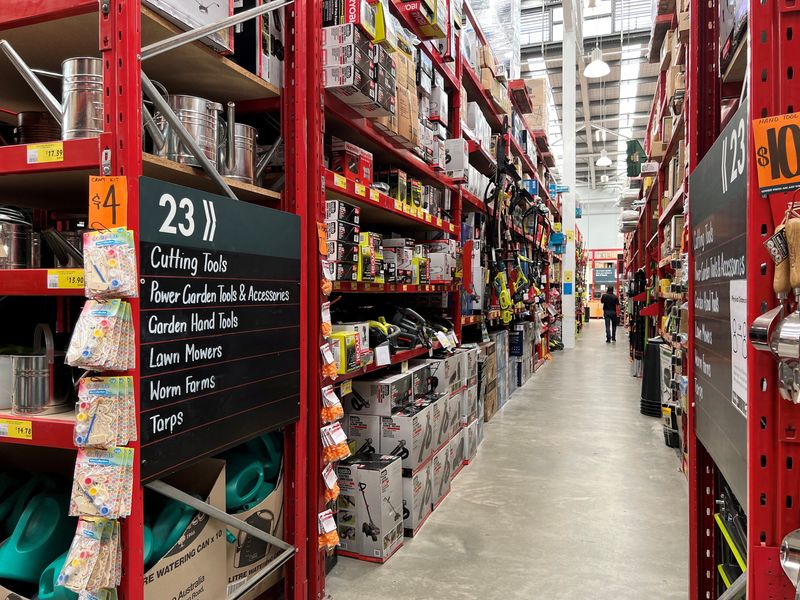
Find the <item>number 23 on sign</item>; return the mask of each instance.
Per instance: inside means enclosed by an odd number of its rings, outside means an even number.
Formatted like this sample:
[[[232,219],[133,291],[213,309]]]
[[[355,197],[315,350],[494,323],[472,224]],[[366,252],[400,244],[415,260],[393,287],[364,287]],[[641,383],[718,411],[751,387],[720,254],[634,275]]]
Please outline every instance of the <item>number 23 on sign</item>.
[[[89,226],[93,229],[109,229],[127,226],[127,182],[125,176],[90,176],[89,181]]]

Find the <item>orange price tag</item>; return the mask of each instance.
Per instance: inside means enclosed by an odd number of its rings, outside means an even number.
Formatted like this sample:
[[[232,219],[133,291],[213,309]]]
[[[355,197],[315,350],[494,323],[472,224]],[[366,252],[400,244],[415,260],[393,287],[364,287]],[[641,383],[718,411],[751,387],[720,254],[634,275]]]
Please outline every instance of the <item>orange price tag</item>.
[[[321,255],[327,255],[327,227],[325,223],[317,222],[318,236],[318,248]]]
[[[109,229],[127,226],[127,215],[128,193],[126,176],[89,176],[89,208],[88,215],[89,227],[93,229]]]
[[[370,198],[372,201],[379,202],[380,200],[380,194],[378,190],[371,189],[370,192]]]
[[[408,290],[408,286],[405,284],[403,284],[402,287],[402,291],[405,292]]]
[[[752,124],[756,166],[760,191],[763,194],[792,190],[800,187],[800,125],[800,113],[792,113],[783,115],[753,120]],[[734,127],[726,136],[726,151],[722,155],[721,171],[723,194],[727,189],[728,185],[741,175],[746,175],[746,165],[744,153],[747,146],[747,137],[743,116],[740,126]]]

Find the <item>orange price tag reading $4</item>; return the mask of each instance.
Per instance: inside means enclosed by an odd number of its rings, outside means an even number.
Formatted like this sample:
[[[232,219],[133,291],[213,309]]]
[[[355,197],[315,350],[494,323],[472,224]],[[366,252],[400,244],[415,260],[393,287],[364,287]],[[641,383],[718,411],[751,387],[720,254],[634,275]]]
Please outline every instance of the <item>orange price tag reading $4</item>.
[[[126,176],[90,176],[89,181],[89,226],[93,229],[100,230],[127,226],[127,216],[128,194]]]

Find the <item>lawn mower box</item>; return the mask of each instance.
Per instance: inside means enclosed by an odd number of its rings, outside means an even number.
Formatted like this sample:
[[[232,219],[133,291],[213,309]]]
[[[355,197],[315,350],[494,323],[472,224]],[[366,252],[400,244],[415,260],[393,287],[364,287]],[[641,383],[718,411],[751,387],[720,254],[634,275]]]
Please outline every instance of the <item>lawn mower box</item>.
[[[462,388],[450,395],[448,399],[449,405],[448,411],[449,419],[449,424],[447,430],[447,437],[452,438],[457,433],[461,426],[461,413],[464,395],[466,390]]]
[[[466,434],[466,430],[462,428],[452,437],[449,445],[451,472],[451,481],[461,468],[463,466],[465,454]]]
[[[407,410],[388,417],[381,417],[381,431],[380,446],[381,452],[402,457],[403,476],[408,476],[416,472],[432,456],[434,435],[432,417],[433,407],[429,405],[418,409],[409,407]]]
[[[403,493],[401,463],[399,457],[389,455],[373,454],[342,463],[337,469],[341,493],[345,493],[345,487],[348,495],[347,506],[353,508],[354,524],[352,519],[341,519],[339,527],[341,539],[342,521],[346,521],[349,527],[355,527],[354,544],[349,538],[346,544],[340,545],[340,554],[376,562],[383,562],[393,555],[403,544],[403,530],[402,507]],[[352,532],[344,531],[352,538]],[[354,507],[349,501],[354,499]]]
[[[465,442],[464,459],[465,462],[469,462],[474,459],[477,453],[478,443],[478,420],[475,420],[466,427],[464,429]]]
[[[401,373],[370,379],[359,379],[353,381],[353,393],[345,397],[345,411],[351,413],[359,413],[386,416],[391,416],[393,411],[407,404],[411,393],[412,377],[407,373]]]
[[[231,530],[236,536],[236,542],[227,544],[227,579],[228,597],[254,577],[271,561],[280,553],[281,549],[240,531]],[[283,505],[284,491],[283,471],[282,468],[275,489],[259,504],[248,510],[232,515],[239,519],[278,538],[283,538]],[[280,569],[258,583],[245,597],[253,598],[265,592],[279,581],[283,575]]]
[[[190,597],[196,600],[217,600],[227,597],[227,580],[223,566],[226,562],[228,547],[225,524],[198,511],[178,541],[144,576],[144,600],[163,600],[169,598]],[[214,507],[225,510],[225,461],[217,459],[203,459],[194,465],[165,478],[165,482],[187,493],[201,497]]]
[[[408,516],[403,520],[404,532],[405,537],[414,537],[432,510],[433,479],[432,470],[432,462],[430,461],[413,476],[403,478],[403,507]]]
[[[475,420],[477,416],[478,398],[478,386],[472,386],[463,392],[460,410],[461,423],[461,427],[465,427],[471,422]]]
[[[435,453],[449,441],[450,407],[449,395],[442,395],[430,403],[433,429],[433,453]]]
[[[433,486],[432,505],[434,510],[449,492],[450,488],[451,474],[452,472],[450,460],[450,448],[449,443],[437,453],[433,457],[431,465],[433,480]]]

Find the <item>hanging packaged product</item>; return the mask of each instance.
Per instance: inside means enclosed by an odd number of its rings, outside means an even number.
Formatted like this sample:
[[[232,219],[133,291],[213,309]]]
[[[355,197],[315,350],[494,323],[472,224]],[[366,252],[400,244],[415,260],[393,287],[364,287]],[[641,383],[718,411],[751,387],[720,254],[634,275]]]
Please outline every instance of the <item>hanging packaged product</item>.
[[[87,297],[98,299],[105,298],[138,297],[136,253],[132,231],[122,228],[110,231],[92,231],[84,233],[83,245],[85,278],[85,293]]]
[[[332,329],[332,325],[330,307],[330,302],[324,302],[321,306],[321,334],[325,337],[329,337],[331,333]]]
[[[327,424],[332,423],[341,419],[344,417],[344,411],[340,399],[336,394],[333,387],[331,385],[322,388],[322,394],[323,406],[321,412],[322,421]]]
[[[127,517],[130,513],[133,482],[133,465],[134,451],[130,448],[115,448],[109,450],[89,448],[78,450],[70,506],[70,516],[102,517],[112,519]]]
[[[102,589],[94,592],[84,591],[79,593],[78,600],[118,600],[118,595],[116,589]]]
[[[322,294],[326,297],[330,296],[333,288],[332,282],[336,279],[335,275],[336,271],[335,267],[335,263],[325,260],[321,260],[321,270],[322,274],[320,287]]]
[[[76,406],[76,419],[74,440],[76,447],[95,447],[108,448],[125,445],[137,439],[133,378],[127,377],[94,377],[81,379],[79,386],[79,401]]]
[[[320,429],[323,448],[322,453],[323,462],[327,464],[335,461],[339,461],[349,457],[351,453],[347,441],[347,437],[339,422],[324,426]]]
[[[77,593],[82,593],[81,598],[111,599],[116,597],[116,592],[112,589],[120,584],[122,568],[121,561],[120,526],[117,521],[101,518],[81,517],[62,570],[57,579],[58,585]]]
[[[338,484],[338,478],[335,470],[333,464],[329,464],[324,467],[322,474],[323,480],[325,484],[324,495],[325,503],[333,502],[338,498],[340,490]]]
[[[339,538],[335,521],[331,509],[318,514],[319,549],[332,550],[339,544]]]
[[[96,371],[123,371],[135,368],[135,346],[130,304],[117,298],[107,301],[89,300],[85,303],[74,330],[66,356],[66,363],[71,366]]]
[[[325,378],[335,379],[337,375],[337,365],[330,342],[325,344],[321,345],[320,350],[323,361],[322,374]]]

